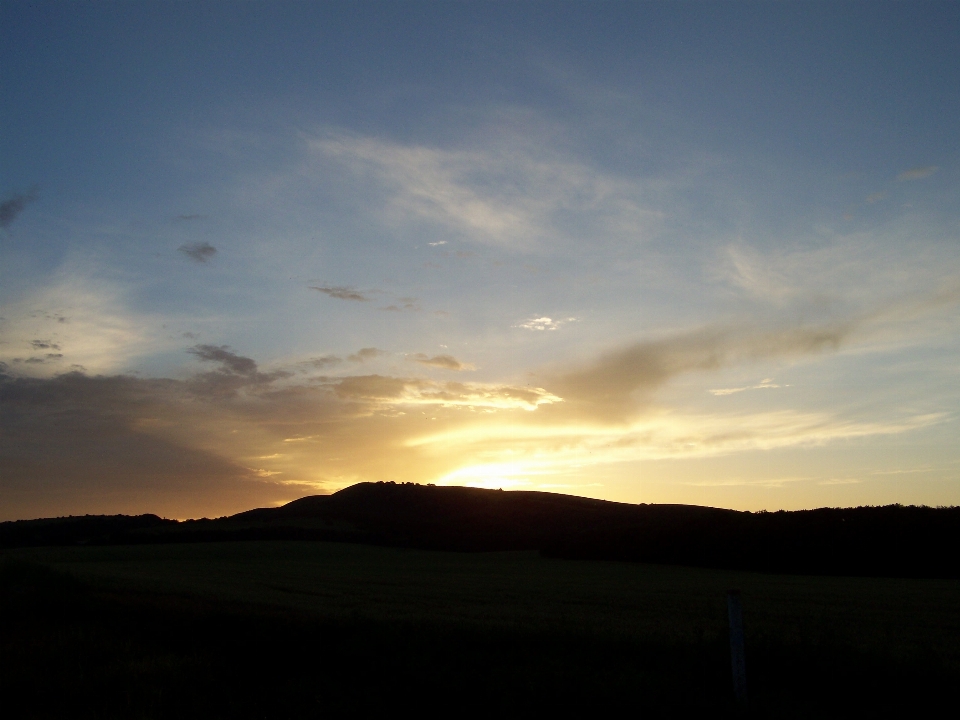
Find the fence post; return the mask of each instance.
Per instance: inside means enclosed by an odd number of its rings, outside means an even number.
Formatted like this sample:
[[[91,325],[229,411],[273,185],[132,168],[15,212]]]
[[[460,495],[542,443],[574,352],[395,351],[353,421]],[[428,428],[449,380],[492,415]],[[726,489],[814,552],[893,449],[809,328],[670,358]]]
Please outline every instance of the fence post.
[[[728,592],[727,601],[729,624],[731,664],[734,692],[738,706],[742,709],[746,709],[747,701],[747,694],[745,668],[744,634],[740,591],[735,589]]]

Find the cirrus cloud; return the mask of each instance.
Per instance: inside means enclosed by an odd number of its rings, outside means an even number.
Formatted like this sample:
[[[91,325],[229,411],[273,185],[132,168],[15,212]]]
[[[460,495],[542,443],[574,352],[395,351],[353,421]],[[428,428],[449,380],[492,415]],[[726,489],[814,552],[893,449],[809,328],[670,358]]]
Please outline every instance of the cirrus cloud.
[[[309,289],[315,290],[328,296],[336,299],[352,301],[365,302],[370,300],[365,294],[353,288],[345,286],[310,286]]]
[[[455,371],[472,370],[476,368],[471,364],[461,362],[451,355],[447,354],[441,354],[431,357],[423,353],[416,353],[418,354],[408,356],[409,359],[426,366]]]
[[[203,264],[208,262],[213,256],[217,254],[217,249],[206,241],[201,243],[194,243],[182,244],[177,250],[185,255],[195,262]]]
[[[902,172],[897,175],[897,181],[907,181],[923,179],[932,175],[938,171],[940,167],[931,165],[932,166],[927,166],[912,168]]]
[[[549,317],[543,316],[541,317],[533,317],[521,322],[514,326],[518,328],[537,331],[556,330],[568,323],[578,321],[577,317],[570,317],[555,320]]]

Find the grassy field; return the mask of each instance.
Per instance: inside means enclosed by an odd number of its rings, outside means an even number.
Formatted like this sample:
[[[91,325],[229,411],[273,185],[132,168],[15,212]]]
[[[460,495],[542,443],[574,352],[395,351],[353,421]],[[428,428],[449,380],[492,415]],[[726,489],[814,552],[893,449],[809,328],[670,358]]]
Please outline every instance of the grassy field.
[[[960,581],[783,576],[621,563],[543,559],[535,553],[449,553],[318,542],[226,543],[19,549],[0,556],[12,568],[51,568],[59,573],[32,584],[29,592],[59,596],[59,610],[38,614],[16,592],[24,623],[60,618],[31,632],[49,636],[38,650],[29,630],[19,635],[27,650],[8,645],[4,656],[19,652],[44,665],[45,652],[100,653],[106,666],[91,665],[102,683],[110,665],[99,646],[119,647],[120,676],[141,678],[145,688],[117,712],[87,696],[92,716],[129,716],[133,707],[144,717],[177,716],[159,697],[187,693],[195,706],[204,692],[185,678],[208,675],[210,692],[243,695],[249,688],[229,690],[241,675],[220,674],[241,652],[264,678],[270,674],[265,656],[285,657],[283,683],[306,672],[315,688],[317,672],[326,678],[322,702],[276,707],[261,698],[224,711],[229,718],[256,706],[258,717],[308,716],[315,711],[348,713],[365,703],[394,701],[428,707],[431,699],[475,697],[474,708],[546,708],[551,702],[626,707],[663,715],[695,708],[732,713],[725,639],[727,589],[742,590],[753,713],[766,716],[845,715],[853,708],[893,709],[924,702],[960,677]],[[246,634],[257,651],[242,652],[235,644]],[[67,694],[73,680],[51,680]],[[4,612],[3,622],[8,631],[17,613]],[[313,654],[305,650],[313,637],[320,638]],[[205,715],[216,716],[218,706],[206,706]],[[168,629],[154,638],[149,627]],[[192,662],[208,669],[188,672]],[[85,600],[64,601],[75,592]]]

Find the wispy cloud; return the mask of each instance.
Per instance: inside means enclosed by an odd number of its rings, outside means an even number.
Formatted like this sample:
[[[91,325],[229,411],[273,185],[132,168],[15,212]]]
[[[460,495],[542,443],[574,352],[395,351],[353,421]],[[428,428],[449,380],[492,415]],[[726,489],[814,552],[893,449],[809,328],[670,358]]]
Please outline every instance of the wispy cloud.
[[[339,356],[329,354],[309,359],[298,364],[303,367],[310,367],[318,369],[324,369],[335,366],[343,362]]]
[[[788,485],[805,482],[809,482],[810,478],[802,477],[771,477],[773,478],[753,479],[733,478],[715,479],[711,478],[698,480],[693,482],[682,483],[694,487],[716,488],[717,487],[750,487],[781,488]]]
[[[900,475],[909,474],[928,473],[933,472],[933,468],[926,466],[925,467],[906,469],[898,469],[879,471],[873,471],[869,473],[872,475]]]
[[[4,306],[0,326],[0,361],[21,365],[34,358],[23,371],[33,375],[43,375],[81,367],[92,373],[106,373],[115,372],[137,358],[156,352],[171,350],[177,347],[177,341],[167,337],[156,318],[135,312],[130,308],[127,293],[110,281],[87,275],[83,269],[70,266],[47,284]]]
[[[746,326],[720,326],[706,328],[658,340],[642,342],[608,354],[584,369],[557,377],[551,385],[564,398],[579,405],[579,412],[617,415],[629,412],[649,397],[651,393],[679,374],[697,371],[711,371],[737,364],[772,358],[810,355],[839,348],[858,326],[858,321],[846,320],[828,324],[765,328]]]
[[[392,312],[404,312],[402,311],[418,312],[422,309],[418,302],[418,299],[414,297],[402,297],[397,299],[397,303],[391,304],[380,309],[382,310]]]
[[[544,316],[530,318],[517,324],[514,327],[535,331],[556,330],[568,323],[577,321],[577,317],[571,317],[559,319],[553,319],[549,317]]]
[[[31,356],[23,358],[19,357],[14,357],[9,361],[15,366],[24,365],[28,366],[47,365],[54,363],[59,364],[64,355],[61,353],[48,353],[42,356]]]
[[[0,203],[0,227],[7,229],[24,210],[28,205],[37,200],[39,196],[37,188],[33,188],[25,193],[15,193]]]
[[[771,379],[768,378],[763,380],[757,385],[732,388],[728,388],[712,389],[708,392],[716,396],[726,396],[742,392],[747,390],[760,389],[777,389],[781,387],[781,385],[773,383]]]
[[[842,308],[847,312],[856,307],[867,313],[873,307],[900,302],[904,296],[912,294],[919,296],[941,284],[955,282],[960,255],[955,246],[930,244],[925,238],[942,232],[936,228],[893,222],[879,235],[860,232],[828,236],[830,241],[792,242],[785,248],[766,248],[739,242],[724,246],[717,263],[712,259],[708,273],[762,303],[764,312],[773,307],[781,309],[815,303],[821,313],[831,308]]]
[[[310,288],[333,298],[343,300],[364,302],[370,299],[361,292],[353,288],[345,286],[310,286]]]
[[[461,362],[451,355],[447,354],[442,354],[431,357],[422,353],[407,356],[409,359],[426,366],[456,371],[473,370],[474,366],[471,364]]]
[[[182,245],[177,250],[182,253],[197,263],[206,263],[217,253],[217,249],[206,241],[201,243],[190,243]]]
[[[909,169],[898,174],[896,179],[899,181],[909,181],[922,179],[930,176],[937,172],[939,168],[938,166],[923,166]]]
[[[807,413],[788,410],[761,413],[707,414],[658,413],[624,424],[611,424],[579,422],[559,423],[543,422],[539,413],[557,406],[549,406],[515,421],[466,424],[437,432],[425,432],[408,440],[408,445],[428,452],[454,454],[461,459],[461,467],[491,463],[508,463],[520,474],[526,474],[536,467],[537,474],[554,475],[569,473],[572,466],[582,474],[599,465],[650,460],[672,460],[717,457],[738,453],[794,447],[813,447],[848,439],[902,434],[938,424],[946,419],[943,414],[909,416],[886,422],[856,421],[827,413]],[[726,480],[701,482],[705,484],[741,484]]]
[[[257,372],[257,363],[250,358],[240,356],[235,353],[227,346],[198,345],[187,350],[203,361],[222,363],[230,372],[248,375]]]
[[[348,168],[356,178],[373,178],[386,198],[382,213],[391,222],[429,222],[444,234],[456,233],[461,239],[528,251],[541,244],[555,245],[560,241],[575,243],[584,233],[611,240],[630,238],[634,241],[659,220],[659,214],[644,207],[640,201],[642,184],[630,179],[614,176],[543,147],[534,137],[505,136],[494,146],[450,149],[397,143],[381,139],[340,134],[329,134],[307,140],[316,162],[335,162]],[[430,240],[431,245],[444,245],[449,239]]]
[[[62,490],[45,496],[79,498],[93,487],[117,487],[125,511],[161,510],[176,494],[183,506],[218,508],[216,494],[225,495],[233,507],[295,497],[318,487],[335,488],[361,480],[388,477],[421,481],[443,478],[451,482],[547,482],[603,464],[652,459],[707,457],[739,452],[828,443],[839,439],[909,432],[945,420],[942,413],[919,414],[895,419],[865,421],[824,412],[780,411],[702,414],[655,410],[642,398],[681,372],[707,371],[760,358],[815,353],[844,342],[843,327],[748,330],[739,327],[704,330],[629,346],[579,370],[558,374],[541,387],[491,382],[466,383],[376,374],[312,378],[305,383],[289,372],[262,370],[256,361],[224,345],[200,344],[188,350],[200,363],[216,366],[181,380],[69,374],[43,379],[0,374],[0,412],[15,432],[0,435],[0,447],[22,464],[3,470],[4,491],[40,481]],[[439,367],[465,369],[465,364],[451,356],[417,354],[409,359]],[[379,357],[384,351],[367,347],[350,356],[356,362]],[[337,356],[321,356],[314,365],[319,368],[335,362]],[[189,472],[193,489],[183,492],[184,472]],[[136,489],[125,482],[131,475],[142,479]],[[93,448],[110,447],[111,454],[92,455]],[[117,504],[90,509],[120,511]]]
[[[793,277],[788,279],[789,271],[798,263],[793,259],[769,258],[742,244],[729,245],[725,250],[726,258],[729,264],[727,277],[735,285],[755,295],[781,300],[797,293],[797,283]]]
[[[59,350],[61,349],[60,345],[49,340],[34,340],[30,342],[31,347],[38,350],[48,349]]]
[[[361,363],[380,357],[387,354],[386,352],[375,347],[368,347],[366,348],[362,348],[355,353],[348,356],[347,359],[352,362]]]
[[[330,382],[330,386],[340,398],[400,406],[437,406],[451,408],[474,408],[500,410],[520,409],[533,411],[542,405],[562,402],[561,398],[541,388],[475,383],[437,382],[414,378],[403,378],[375,375],[343,377]]]
[[[198,345],[187,350],[202,361],[216,363],[221,366],[216,370],[198,374],[189,382],[189,388],[194,394],[220,398],[235,397],[241,391],[265,387],[279,379],[290,377],[291,373],[281,370],[264,373],[260,371],[257,364],[253,359],[238,355],[229,346]]]

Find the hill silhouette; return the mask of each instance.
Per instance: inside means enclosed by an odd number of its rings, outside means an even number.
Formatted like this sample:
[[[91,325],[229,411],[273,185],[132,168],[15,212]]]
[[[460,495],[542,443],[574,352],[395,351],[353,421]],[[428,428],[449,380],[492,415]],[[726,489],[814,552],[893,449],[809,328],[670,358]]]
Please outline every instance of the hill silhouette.
[[[347,541],[460,552],[534,550],[548,557],[644,562],[784,573],[960,578],[960,507],[940,508],[892,505],[888,506],[755,513],[689,505],[627,504],[551,493],[387,483],[360,483],[330,495],[305,497],[278,508],[259,508],[221,519],[178,522],[152,516],[94,516],[0,523],[0,546],[94,543],[99,544],[289,539]]]

